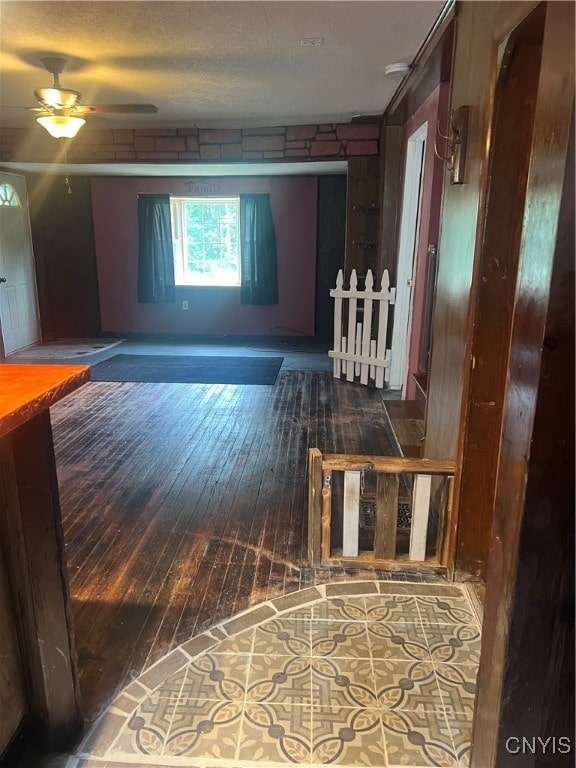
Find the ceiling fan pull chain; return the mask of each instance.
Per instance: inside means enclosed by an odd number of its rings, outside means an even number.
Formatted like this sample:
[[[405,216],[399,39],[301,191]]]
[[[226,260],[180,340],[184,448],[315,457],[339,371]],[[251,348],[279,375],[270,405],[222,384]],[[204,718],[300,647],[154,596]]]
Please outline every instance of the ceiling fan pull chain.
[[[69,180],[68,169],[67,147],[66,143],[66,139],[63,138],[61,139],[62,143],[63,151],[65,167],[65,173],[64,182],[67,189],[67,194],[72,194],[72,190],[71,185]]]

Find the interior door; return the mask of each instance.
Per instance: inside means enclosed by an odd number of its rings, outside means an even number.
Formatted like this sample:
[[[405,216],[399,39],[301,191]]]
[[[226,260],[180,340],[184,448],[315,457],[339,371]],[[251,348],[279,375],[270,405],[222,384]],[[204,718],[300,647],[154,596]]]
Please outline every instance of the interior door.
[[[0,172],[0,318],[4,349],[6,355],[40,341],[40,331],[34,261],[29,216],[25,177]]]
[[[419,228],[423,162],[428,123],[423,123],[407,141],[406,165],[405,171],[396,286],[396,297],[394,311],[392,341],[392,357],[388,385],[392,389],[405,389],[408,360],[408,344],[411,319],[413,274],[414,260]]]

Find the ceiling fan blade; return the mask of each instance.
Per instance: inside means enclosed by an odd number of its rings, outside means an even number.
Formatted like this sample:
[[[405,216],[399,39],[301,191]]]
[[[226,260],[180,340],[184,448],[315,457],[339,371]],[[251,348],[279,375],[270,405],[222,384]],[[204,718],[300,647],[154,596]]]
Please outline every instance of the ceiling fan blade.
[[[92,113],[123,113],[127,114],[131,113],[136,114],[154,114],[158,112],[158,108],[152,104],[98,104],[100,105],[81,106],[73,111],[76,113],[85,110]]]
[[[49,115],[54,111],[49,108],[40,106],[36,107],[28,107],[20,105],[6,105],[2,104],[0,109],[14,109],[37,113],[41,115]]]

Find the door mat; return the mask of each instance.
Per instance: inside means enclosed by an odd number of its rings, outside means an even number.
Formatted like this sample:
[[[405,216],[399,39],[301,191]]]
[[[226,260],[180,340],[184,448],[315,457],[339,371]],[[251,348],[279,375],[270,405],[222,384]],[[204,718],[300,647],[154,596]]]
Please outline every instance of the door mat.
[[[21,359],[32,360],[43,360],[75,358],[95,354],[114,347],[122,343],[125,339],[65,339],[52,342],[37,344],[18,351],[10,355],[10,362]]]
[[[190,383],[268,385],[274,385],[284,357],[250,357],[130,355],[123,354],[114,356],[91,367],[91,380],[96,381],[119,381],[161,383]]]

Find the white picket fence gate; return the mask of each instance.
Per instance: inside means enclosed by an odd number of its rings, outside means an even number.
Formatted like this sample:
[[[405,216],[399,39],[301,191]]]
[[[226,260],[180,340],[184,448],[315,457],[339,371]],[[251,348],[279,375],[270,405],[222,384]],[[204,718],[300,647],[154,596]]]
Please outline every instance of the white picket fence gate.
[[[335,299],[334,318],[334,348],[327,353],[333,358],[333,374],[337,379],[345,376],[347,381],[354,381],[357,376],[361,384],[368,385],[369,379],[374,381],[377,388],[383,388],[384,384],[389,378],[389,370],[391,362],[391,350],[386,348],[386,340],[390,305],[394,305],[396,289],[390,287],[389,275],[386,269],[383,274],[380,291],[374,290],[374,280],[371,270],[367,271],[364,290],[359,290],[356,269],[351,273],[349,290],[344,289],[344,271],[340,270],[337,276],[335,289],[330,290],[330,296]],[[373,318],[377,311],[377,320]],[[347,307],[342,304],[347,301]],[[344,326],[347,326],[346,336]]]

